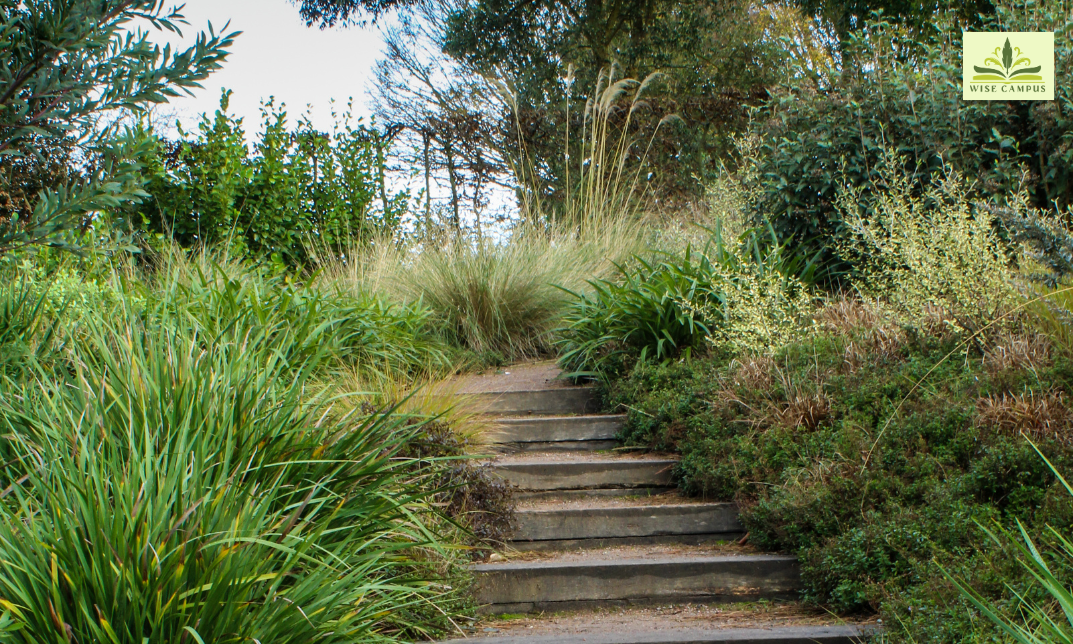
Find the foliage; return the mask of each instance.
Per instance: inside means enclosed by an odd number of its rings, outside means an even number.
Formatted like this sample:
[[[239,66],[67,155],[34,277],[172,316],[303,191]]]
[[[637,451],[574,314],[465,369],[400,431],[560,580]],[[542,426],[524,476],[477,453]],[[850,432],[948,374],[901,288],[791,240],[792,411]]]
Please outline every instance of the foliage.
[[[845,42],[850,34],[858,28],[862,22],[873,15],[880,14],[908,28],[922,37],[934,34],[937,27],[934,21],[935,14],[954,10],[960,22],[977,27],[981,16],[988,16],[994,12],[994,3],[990,0],[971,0],[967,2],[952,2],[941,0],[924,3],[911,2],[904,0],[838,0],[822,2],[815,0],[797,0],[797,4],[808,14],[821,16],[832,25],[841,42]]]
[[[0,256],[19,248],[47,243],[72,245],[73,241],[59,238],[64,231],[83,226],[86,216],[144,197],[136,172],[148,149],[127,136],[113,142],[115,128],[99,126],[99,121],[165,101],[195,86],[221,65],[236,34],[200,33],[193,47],[177,52],[153,44],[148,31],[137,27],[145,23],[156,29],[177,32],[183,16],[160,0],[36,0],[0,3],[0,50],[5,61],[0,76],[0,149],[3,192],[19,194],[38,186],[23,184],[16,167],[27,162],[15,158],[48,159],[64,163],[63,155],[57,158],[55,145],[76,145],[86,156],[97,160],[74,182],[66,182],[67,173],[44,168],[30,173],[42,184],[30,207],[27,196],[0,212]]]
[[[644,206],[657,211],[695,203],[703,192],[703,185],[718,169],[718,157],[727,147],[730,134],[746,125],[749,108],[763,104],[764,86],[775,81],[784,49],[778,40],[790,11],[753,11],[745,1],[719,3],[650,3],[652,14],[618,35],[600,26],[601,14],[617,23],[621,16],[611,18],[615,4],[587,6],[573,13],[559,14],[569,3],[545,3],[543,15],[495,14],[499,2],[474,3],[448,16],[446,52],[481,75],[493,75],[511,87],[511,123],[504,123],[506,156],[531,164],[513,168],[528,171],[516,180],[528,188],[539,186],[548,211],[566,211],[577,190],[570,183],[586,167],[595,172],[608,171],[590,159],[588,124],[594,111],[593,128],[610,129],[610,141],[643,142],[624,158],[611,157],[609,168],[625,163],[629,174],[641,173],[635,197],[644,199]],[[644,99],[631,95],[609,102],[603,92],[620,77],[647,79]],[[589,44],[593,39],[609,47],[609,53],[597,54]],[[585,109],[576,108],[588,96]]]
[[[1062,614],[1057,618],[1051,608],[1024,598],[1015,589],[1011,589],[1022,603],[1021,610],[1026,617],[1030,628],[1001,614],[1001,610],[947,574],[946,575],[970,601],[977,608],[1003,632],[1020,644],[1070,643],[1073,624],[1073,598],[1065,582],[1059,578],[1022,523],[1018,520],[1017,528],[1024,545],[1017,543],[1010,531],[999,525],[995,532],[987,530],[988,535],[997,545],[1013,542],[1018,556],[1018,563],[1046,593],[1048,599],[1060,608]],[[1066,562],[1073,561],[1073,545],[1065,535],[1052,527],[1047,527],[1050,539],[1057,547],[1054,554]],[[1052,464],[1043,457],[1068,494],[1073,495],[1073,489]]]
[[[598,74],[592,97],[585,102],[580,133],[574,133],[578,149],[577,164],[570,161],[571,123],[567,123],[563,186],[546,186],[538,165],[541,161],[531,157],[523,137],[517,96],[504,85],[501,90],[517,122],[519,156],[513,161],[514,173],[518,180],[523,215],[528,218],[541,217],[547,220],[590,221],[637,217],[641,202],[648,187],[641,178],[647,159],[648,149],[640,150],[644,143],[636,140],[631,130],[632,119],[643,106],[642,97],[656,76],[650,76],[642,81],[615,77],[616,69]],[[616,117],[624,110],[625,116],[616,121]]]
[[[839,612],[879,610],[891,641],[974,642],[993,635],[933,564],[936,560],[982,596],[997,601],[1007,594],[1007,585],[1035,603],[1047,599],[1010,555],[1011,547],[988,540],[973,523],[995,520],[1008,527],[1019,520],[1032,532],[1047,524],[1064,531],[1073,523],[1073,504],[1019,432],[1034,432],[1058,406],[1065,411],[1073,380],[1069,355],[1052,347],[1025,321],[1025,326],[989,335],[981,352],[966,353],[957,336],[940,323],[911,324],[880,305],[852,300],[833,300],[817,314],[814,332],[770,356],[713,354],[664,364],[638,363],[628,376],[610,385],[609,403],[626,405],[629,414],[624,437],[630,444],[681,452],[678,480],[688,493],[738,502],[751,544],[799,555],[806,599]],[[1045,436],[1040,447],[1062,473],[1073,467],[1067,422]],[[1051,571],[1068,585],[1073,567],[1055,562]],[[1052,400],[1051,410],[1019,405],[1019,400],[1032,398]],[[1016,617],[1016,606],[1003,601],[996,610]],[[952,352],[960,352],[958,359],[939,362]]]
[[[392,169],[398,174],[415,178],[420,171],[423,175],[424,214],[417,232],[435,237],[441,224],[446,224],[455,235],[461,235],[464,225],[471,223],[479,237],[490,222],[487,213],[503,218],[504,205],[491,197],[504,188],[504,163],[499,144],[502,116],[498,107],[490,104],[493,94],[485,80],[442,53],[444,2],[421,2],[383,31],[384,54],[374,68],[375,79],[370,103],[378,120],[386,124],[392,138]]]
[[[1010,280],[1009,271],[1013,257],[1004,240],[999,238],[994,221],[987,210],[970,205],[965,180],[954,172],[943,178],[937,177],[920,193],[909,176],[898,172],[903,163],[889,153],[880,158],[875,190],[870,197],[860,187],[841,190],[836,202],[845,231],[839,243],[840,255],[857,267],[859,288],[898,307],[902,315],[918,324],[939,309],[956,327],[973,331],[1011,311],[1020,297]]]
[[[356,22],[360,24],[365,13],[374,20],[394,9],[408,7],[414,5],[414,0],[292,0],[293,4],[299,4],[301,17],[309,27],[318,23],[322,29],[338,25],[351,24]]]
[[[489,463],[475,464],[468,455],[471,453],[469,440],[461,436],[457,428],[437,419],[424,425],[422,432],[407,444],[404,454],[417,458],[450,459],[448,466],[441,469],[432,487],[440,491],[434,496],[434,501],[442,505],[447,516],[455,518],[465,526],[470,535],[474,558],[483,558],[488,552],[489,547],[503,547],[513,534],[514,509],[512,487],[493,472]]]
[[[317,132],[307,120],[300,121],[294,132],[288,129],[286,112],[269,101],[263,108],[263,128],[251,154],[247,147],[242,122],[227,115],[229,93],[224,93],[214,119],[202,118],[197,137],[170,143],[147,134],[155,150],[145,173],[145,185],[150,197],[129,215],[129,227],[170,237],[185,247],[230,243],[238,254],[245,253],[255,258],[272,258],[276,264],[308,264],[310,246],[322,253],[335,253],[378,234],[391,234],[399,227],[407,205],[405,192],[388,197],[384,183],[384,145],[375,129],[352,119],[350,110],[338,117],[332,134]]]
[[[838,191],[848,185],[868,196],[882,180],[879,175],[887,149],[894,149],[915,190],[939,182],[952,170],[966,177],[972,187],[970,199],[993,199],[1000,205],[1021,187],[1028,191],[1030,207],[1064,209],[1073,200],[1073,174],[1069,173],[1073,152],[1069,115],[1073,113],[1073,97],[1067,77],[1073,52],[1068,35],[1073,26],[1068,3],[1003,2],[979,29],[987,31],[1055,31],[1057,80],[1055,102],[961,101],[961,29],[947,13],[936,17],[936,36],[926,39],[906,27],[884,20],[870,20],[844,43],[839,67],[816,71],[800,65],[772,90],[773,97],[754,121],[753,132],[762,140],[758,152],[743,160],[759,177],[757,212],[772,220],[779,234],[819,248],[846,231],[837,202]]]
[[[471,554],[476,560],[485,557],[491,548],[499,548],[510,538],[514,527],[513,489],[496,475],[488,463],[473,460],[474,456],[488,454],[487,439],[495,430],[495,423],[484,411],[484,405],[459,391],[462,380],[454,377],[438,378],[434,372],[427,377],[402,377],[397,373],[372,374],[380,377],[370,382],[370,374],[358,368],[327,373],[324,384],[327,393],[338,401],[333,408],[334,416],[344,418],[353,414],[366,415],[382,409],[393,409],[421,426],[407,443],[400,455],[443,465],[438,470],[432,487],[437,490],[429,499],[466,530],[459,540],[472,548]]]
[[[42,313],[47,300],[41,294],[36,294],[32,284],[23,279],[4,281],[0,286],[0,375],[12,375],[23,370],[50,350],[50,344],[55,328]]]
[[[1028,207],[1021,193],[1011,199],[1007,207],[993,207],[983,206],[984,211],[995,218],[1007,233],[1012,241],[1021,245],[1024,263],[1022,269],[1032,280],[1053,286],[1073,273],[1073,236],[1067,222],[1073,220],[1073,207],[1067,208],[1065,213],[1041,211]]]
[[[746,231],[739,239],[726,243],[720,227],[715,227],[704,248],[699,252],[687,247],[681,255],[669,254],[659,263],[637,258],[637,267],[619,266],[618,279],[589,281],[593,294],[575,293],[576,300],[560,332],[560,363],[571,373],[591,375],[601,372],[615,373],[633,360],[667,360],[711,342],[720,349],[735,351],[750,348],[774,348],[795,335],[810,304],[805,285],[814,276],[811,264],[793,255],[771,239],[765,241],[759,230]]]
[[[435,460],[403,458],[399,454],[427,423],[390,410],[362,415],[333,416],[334,401],[311,383],[310,378],[369,349],[355,327],[371,321],[355,315],[354,304],[331,305],[310,289],[228,276],[226,266],[209,273],[176,264],[159,266],[157,283],[127,280],[117,291],[118,303],[86,312],[64,330],[65,343],[18,374],[0,378],[0,422],[4,427],[2,483],[8,494],[0,508],[0,556],[12,565],[1,581],[3,641],[219,641],[233,637],[281,642],[424,638],[462,604],[445,583],[452,558],[442,542],[448,525],[428,503],[441,468]],[[377,319],[368,332],[398,325],[397,320]]]
[[[661,361],[700,345],[716,321],[707,319],[705,305],[720,295],[712,263],[707,254],[687,252],[678,261],[650,263],[640,259],[637,269],[622,268],[619,280],[592,281],[592,295],[575,294],[577,301],[565,320],[566,326],[560,331],[561,363],[568,372],[577,376],[592,375],[601,367],[613,370],[622,359],[636,352],[641,361],[650,356]]]

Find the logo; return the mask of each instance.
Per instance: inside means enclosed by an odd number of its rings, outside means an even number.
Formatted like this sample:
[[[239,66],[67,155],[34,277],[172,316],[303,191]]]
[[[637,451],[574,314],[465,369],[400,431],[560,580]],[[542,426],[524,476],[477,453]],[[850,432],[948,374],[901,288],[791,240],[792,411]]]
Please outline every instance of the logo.
[[[1054,100],[1054,36],[1052,32],[1029,32],[997,33],[963,32],[963,99],[968,100]]]

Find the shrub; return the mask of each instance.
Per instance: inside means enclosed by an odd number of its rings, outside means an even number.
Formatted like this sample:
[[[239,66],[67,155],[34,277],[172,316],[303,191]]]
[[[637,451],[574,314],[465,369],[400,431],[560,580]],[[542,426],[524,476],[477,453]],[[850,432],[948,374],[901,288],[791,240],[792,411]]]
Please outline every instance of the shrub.
[[[199,32],[190,47],[180,50],[154,43],[154,31],[177,31],[186,21],[177,7],[150,0],[64,0],[60,2],[33,0],[5,4],[0,15],[0,54],[5,62],[0,109],[0,257],[32,246],[75,247],[100,212],[140,201],[145,195],[139,173],[151,150],[128,134],[117,136],[117,121],[196,87],[223,63],[237,33]]]
[[[955,173],[933,183],[918,193],[913,181],[897,169],[902,165],[891,153],[882,158],[878,171],[881,187],[870,198],[859,188],[848,187],[840,192],[837,200],[845,231],[839,244],[840,254],[858,267],[860,285],[869,295],[886,300],[913,325],[920,326],[935,313],[950,317],[955,329],[975,331],[1012,310],[1021,298],[1008,277],[1013,257],[996,232],[995,222],[987,212],[970,204],[963,180]]]
[[[621,369],[631,358],[665,360],[709,343],[732,352],[774,348],[799,332],[801,319],[810,307],[805,283],[813,278],[812,264],[775,243],[766,249],[758,230],[748,231],[731,243],[724,242],[720,227],[716,227],[702,252],[688,248],[680,255],[669,255],[657,263],[638,258],[636,268],[620,266],[618,280],[591,280],[593,295],[575,294],[577,300],[561,332],[561,363],[570,373],[587,374]]]
[[[561,332],[562,355],[559,362],[574,375],[589,375],[614,364],[616,360],[636,354],[641,359],[663,360],[698,346],[707,336],[714,321],[707,316],[713,313],[704,307],[719,294],[713,290],[714,272],[710,259],[705,255],[687,250],[681,258],[653,264],[640,259],[637,269],[621,268],[620,281],[593,281],[593,295],[576,295],[578,300],[566,320],[567,325]]]
[[[896,148],[904,172],[916,190],[942,180],[949,168],[973,180],[972,198],[994,199],[1000,204],[1027,179],[1031,207],[1065,209],[1073,199],[1073,132],[1069,119],[1073,111],[1073,87],[1068,77],[1073,57],[1073,20],[1066,4],[998,2],[995,13],[978,28],[983,31],[1055,31],[1057,80],[1055,103],[983,102],[961,100],[961,24],[954,15],[937,15],[933,40],[920,43],[913,31],[883,19],[863,20],[862,28],[841,43],[841,64],[822,76],[803,66],[786,74],[787,81],[771,90],[772,97],[753,123],[753,131],[761,146],[744,160],[758,180],[756,212],[772,221],[781,239],[792,238],[813,248],[827,247],[844,232],[843,211],[836,206],[837,193],[848,184],[869,194],[878,182],[885,148]],[[841,260],[832,253],[827,260]]]
[[[385,146],[375,128],[353,118],[350,109],[337,116],[332,132],[319,132],[305,119],[292,128],[287,122],[287,112],[270,101],[263,106],[262,130],[250,154],[242,121],[227,114],[230,92],[225,92],[214,118],[203,116],[195,136],[189,138],[181,129],[179,141],[162,140],[151,132],[142,132],[152,145],[154,153],[143,174],[149,198],[127,215],[126,225],[137,231],[163,236],[186,248],[230,245],[232,253],[288,266],[309,265],[311,245],[326,254],[341,254],[353,243],[363,243],[379,235],[392,234],[400,227],[407,207],[408,193],[389,195],[382,190]]]

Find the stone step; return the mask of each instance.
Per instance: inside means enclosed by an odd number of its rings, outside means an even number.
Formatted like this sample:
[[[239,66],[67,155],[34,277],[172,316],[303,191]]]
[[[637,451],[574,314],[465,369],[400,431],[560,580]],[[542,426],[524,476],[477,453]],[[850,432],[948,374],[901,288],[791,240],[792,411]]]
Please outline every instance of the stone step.
[[[654,486],[652,487],[622,488],[599,488],[560,490],[516,490],[513,495],[516,500],[522,502],[565,502],[620,498],[625,497],[644,497],[661,495],[677,490],[675,486]]]
[[[876,633],[877,629],[867,626],[845,625],[824,625],[820,626],[783,626],[767,628],[722,628],[714,629],[692,628],[676,628],[649,630],[643,628],[602,632],[569,633],[529,636],[512,635],[471,638],[464,640],[449,640],[446,644],[457,644],[478,642],[482,644],[858,644]]]
[[[690,544],[740,538],[743,529],[738,519],[737,506],[732,503],[682,503],[678,504],[524,508],[518,509],[515,514],[518,528],[512,543],[513,548],[520,550],[549,550],[600,547],[614,545],[685,542]]]
[[[799,588],[798,565],[794,557],[771,555],[696,556],[678,555],[649,558],[617,558],[613,555],[578,559],[480,564],[471,567],[477,581],[477,599],[483,613],[490,614],[575,610],[611,606],[680,602],[742,601],[790,595]]]
[[[497,427],[492,438],[492,442],[502,446],[502,451],[516,452],[587,451],[611,449],[617,446],[616,436],[625,423],[626,415],[608,415],[604,416],[534,416],[523,418],[504,418],[497,421]]]
[[[486,413],[495,414],[524,415],[575,415],[591,413],[599,410],[592,387],[562,387],[550,389],[472,393],[461,394],[470,399]]]
[[[494,462],[494,469],[500,476],[523,491],[547,491],[605,489],[668,488],[673,485],[672,470],[678,461],[659,458],[612,458],[577,460],[569,460],[505,458]]]

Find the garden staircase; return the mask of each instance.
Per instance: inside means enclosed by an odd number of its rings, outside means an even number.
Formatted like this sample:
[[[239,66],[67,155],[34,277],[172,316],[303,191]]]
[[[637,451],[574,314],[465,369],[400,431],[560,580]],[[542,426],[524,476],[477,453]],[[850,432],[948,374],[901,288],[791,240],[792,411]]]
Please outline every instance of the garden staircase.
[[[566,628],[534,629],[535,635],[506,627],[506,621],[473,633],[485,644],[617,644],[730,643],[839,644],[860,641],[867,630],[851,625],[805,623],[742,628],[694,620],[685,626],[659,618],[659,611],[607,627],[600,625],[608,608],[740,602],[794,596],[800,582],[794,557],[755,553],[737,544],[743,533],[734,504],[698,502],[676,496],[671,474],[676,461],[666,457],[610,452],[626,417],[618,415],[593,415],[596,408],[591,387],[553,388],[475,393],[485,411],[497,415],[499,431],[492,446],[500,453],[492,462],[496,472],[515,487],[517,530],[508,549],[473,567],[481,611],[485,615],[530,613],[553,614],[574,611]]]

